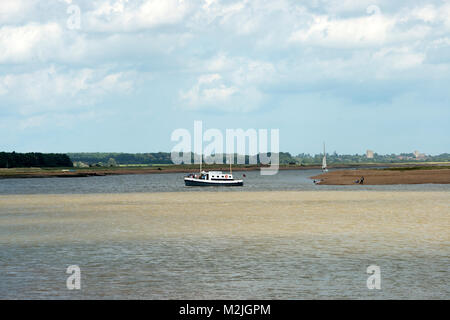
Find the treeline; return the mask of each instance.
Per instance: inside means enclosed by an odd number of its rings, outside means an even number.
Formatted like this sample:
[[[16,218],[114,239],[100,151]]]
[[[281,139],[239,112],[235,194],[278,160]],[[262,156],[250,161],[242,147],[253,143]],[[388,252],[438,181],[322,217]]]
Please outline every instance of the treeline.
[[[419,159],[412,153],[389,154],[381,155],[374,152],[373,158],[368,158],[364,153],[363,155],[357,154],[352,155],[338,154],[335,152],[331,154],[327,154],[327,164],[347,164],[370,163],[396,163],[420,161],[421,162],[446,162],[450,161],[450,154],[446,153],[434,156],[428,155],[422,155]],[[305,165],[310,165],[314,164],[317,165],[322,163],[323,154],[312,155],[303,153],[293,157],[297,163]]]
[[[173,164],[171,157],[171,153],[165,152],[159,152],[157,153],[138,153],[134,154],[130,153],[68,153],[68,155],[72,161],[77,163],[80,162],[90,165],[94,165],[99,164],[104,165],[113,162],[119,165],[128,165],[139,164],[143,165],[164,164]],[[289,164],[290,162],[295,161],[289,153],[281,152],[279,155],[281,164]],[[190,153],[191,163],[194,163],[194,153]],[[226,163],[228,156],[226,155],[222,155],[223,159],[223,163]],[[245,156],[245,164],[250,162],[249,156]],[[257,163],[261,163],[258,155],[257,159]],[[236,154],[235,156],[235,162],[236,160]]]
[[[91,165],[101,163],[108,163],[112,159],[118,164],[145,164],[149,165],[154,164],[172,164],[171,153],[159,152],[157,153],[135,153],[137,154],[129,153],[68,153],[68,155],[73,162],[82,162]]]
[[[166,164],[173,164],[171,157],[171,153],[167,152],[160,152],[156,153],[67,153],[73,162],[81,162],[90,165],[94,165],[99,164],[104,165],[112,162],[121,165],[128,165],[139,164],[143,165]],[[331,154],[327,154],[327,164],[347,164],[370,163],[396,163],[416,161],[433,162],[441,162],[450,161],[450,154],[447,153],[435,156],[425,155],[423,157],[416,159],[414,154],[408,153],[382,155],[374,153],[373,158],[367,158],[365,154],[360,155],[356,154],[352,155],[338,154],[335,152]],[[302,165],[320,165],[322,162],[323,154],[317,154],[313,155],[302,153],[294,156],[287,152],[279,152],[279,160],[280,164]],[[223,155],[223,163],[226,163],[228,155]],[[194,154],[191,152],[191,163],[194,163]],[[249,156],[245,156],[245,163],[249,164]],[[260,158],[258,155],[256,163],[260,164]]]
[[[9,153],[5,152],[0,152],[0,168],[32,167],[73,167],[73,164],[70,158],[66,154],[44,153],[19,153],[13,152]]]
[[[32,153],[0,152],[0,168],[29,167],[73,167],[73,162],[80,162],[89,165],[99,165],[103,166],[120,165],[140,165],[173,164],[170,152],[148,153],[76,153],[60,154]],[[450,161],[450,154],[446,153],[434,156],[424,155],[420,159],[416,159],[413,153],[405,153],[399,154],[381,155],[374,153],[373,158],[367,158],[366,155],[340,155],[335,152],[332,154],[327,154],[327,164],[334,164],[380,163],[396,163],[416,161],[433,162],[443,162]],[[280,164],[303,165],[319,165],[322,161],[323,154],[310,155],[304,153],[294,156],[287,152],[279,152],[279,158]],[[250,157],[245,155],[245,164],[250,163]],[[223,155],[223,163],[226,163],[228,159],[227,155]],[[194,163],[194,154],[191,152],[191,163]],[[257,164],[261,162],[258,155]]]

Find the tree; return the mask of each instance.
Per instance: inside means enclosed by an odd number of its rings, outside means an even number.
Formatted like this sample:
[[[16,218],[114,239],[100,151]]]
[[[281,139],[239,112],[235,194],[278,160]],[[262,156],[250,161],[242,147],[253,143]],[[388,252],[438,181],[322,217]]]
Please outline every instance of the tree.
[[[109,158],[108,162],[108,166],[110,167],[114,167],[118,165],[117,164],[114,158]]]

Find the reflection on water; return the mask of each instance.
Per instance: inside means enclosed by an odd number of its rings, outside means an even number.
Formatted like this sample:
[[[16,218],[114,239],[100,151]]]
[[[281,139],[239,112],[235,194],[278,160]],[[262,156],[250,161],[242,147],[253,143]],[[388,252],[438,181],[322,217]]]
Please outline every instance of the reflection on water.
[[[57,195],[0,195],[0,298],[144,298],[148,299],[205,298],[279,298],[292,299],[315,298],[435,298],[450,299],[448,280],[449,275],[450,213],[448,191],[411,192],[355,191],[285,192],[188,192]],[[73,264],[81,266],[81,291],[66,290],[66,267]],[[366,269],[371,263],[381,267],[382,290],[368,290]]]

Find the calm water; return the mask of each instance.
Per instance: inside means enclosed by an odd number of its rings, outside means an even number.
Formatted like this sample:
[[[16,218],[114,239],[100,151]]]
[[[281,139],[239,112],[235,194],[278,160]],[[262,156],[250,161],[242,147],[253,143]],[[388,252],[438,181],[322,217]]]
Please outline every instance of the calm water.
[[[122,299],[236,299],[310,299],[339,298],[360,299],[449,299],[450,231],[450,194],[448,186],[437,185],[381,186],[350,186],[346,187],[316,186],[307,178],[317,171],[283,171],[273,177],[261,177],[258,172],[246,172],[246,186],[242,188],[206,188],[184,188],[182,181],[183,174],[159,174],[64,179],[58,178],[0,180],[0,299],[99,299],[103,298]],[[81,290],[68,291],[66,287],[66,267],[77,264],[81,269]],[[366,268],[374,264],[381,267],[381,290],[368,290]]]
[[[119,193],[154,192],[215,191],[219,192],[230,191],[268,191],[291,190],[374,190],[419,191],[436,191],[445,190],[450,191],[450,185],[436,185],[432,184],[414,185],[363,186],[359,185],[351,186],[316,186],[309,177],[320,174],[321,170],[284,170],[273,176],[261,176],[259,171],[238,172],[234,173],[235,178],[243,178],[245,186],[237,188],[215,187],[185,187],[183,178],[186,174],[178,173],[135,175],[124,175],[93,177],[65,178],[41,178],[19,179],[0,179],[0,194],[75,194],[98,193]],[[241,176],[245,174],[245,179]]]

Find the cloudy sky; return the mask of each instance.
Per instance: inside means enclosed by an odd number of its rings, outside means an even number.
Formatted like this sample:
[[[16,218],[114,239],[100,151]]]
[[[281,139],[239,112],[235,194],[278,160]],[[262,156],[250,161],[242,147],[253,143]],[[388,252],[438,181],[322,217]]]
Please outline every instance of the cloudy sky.
[[[450,1],[328,0],[234,0],[230,1],[208,0],[50,0],[0,0],[0,151],[78,152],[83,151],[149,152],[170,151],[175,143],[170,141],[171,132],[178,128],[193,129],[193,120],[202,120],[205,128],[280,129],[280,149],[295,154],[302,152],[319,153],[325,140],[329,152],[361,153],[370,148],[379,153],[420,152],[436,154],[450,151]]]

